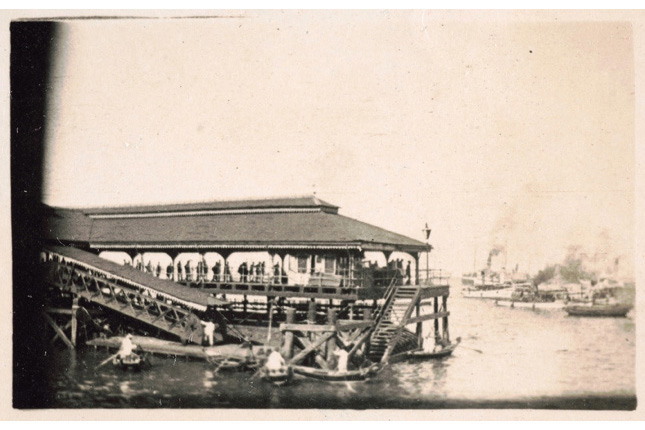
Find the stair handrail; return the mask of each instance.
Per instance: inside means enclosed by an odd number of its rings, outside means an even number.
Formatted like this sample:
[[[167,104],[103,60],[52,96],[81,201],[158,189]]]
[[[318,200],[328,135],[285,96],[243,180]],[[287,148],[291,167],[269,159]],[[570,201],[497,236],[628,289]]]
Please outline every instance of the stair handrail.
[[[372,331],[374,333],[378,331],[382,324],[388,311],[392,306],[395,300],[396,293],[398,292],[399,285],[397,285],[397,279],[395,275],[391,281],[384,295],[384,303],[376,313],[375,318],[376,324],[373,326]]]
[[[380,364],[382,367],[388,360],[390,355],[394,349],[402,332],[402,329],[406,326],[406,322],[410,317],[414,309],[417,304],[421,291],[421,287],[419,284],[416,291],[414,296],[410,302],[398,326],[396,326],[396,330],[394,334],[390,339],[388,343],[388,346],[383,355],[381,359]]]

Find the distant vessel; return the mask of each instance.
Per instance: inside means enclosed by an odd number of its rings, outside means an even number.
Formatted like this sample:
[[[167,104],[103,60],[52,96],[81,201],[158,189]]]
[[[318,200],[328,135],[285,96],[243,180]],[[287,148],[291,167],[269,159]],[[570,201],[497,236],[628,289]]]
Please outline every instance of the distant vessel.
[[[540,309],[560,309],[564,307],[565,303],[559,293],[559,291],[545,290],[541,290],[528,283],[516,284],[509,297],[495,301],[496,305],[502,306],[523,308]]]
[[[564,309],[569,315],[574,316],[597,317],[625,317],[632,308],[632,305],[613,303],[607,304],[598,304],[576,305],[570,305],[565,307]]]

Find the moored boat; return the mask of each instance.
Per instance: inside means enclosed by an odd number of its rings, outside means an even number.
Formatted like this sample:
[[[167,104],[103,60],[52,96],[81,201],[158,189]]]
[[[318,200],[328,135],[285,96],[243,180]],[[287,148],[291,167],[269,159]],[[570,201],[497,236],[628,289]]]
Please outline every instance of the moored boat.
[[[569,315],[574,316],[599,317],[625,317],[632,308],[632,305],[621,304],[592,304],[588,305],[570,305],[563,308]]]
[[[375,377],[380,369],[378,365],[375,364],[368,367],[355,370],[339,371],[341,370],[328,370],[303,366],[293,366],[293,372],[298,375],[309,378],[329,382],[362,381]]]
[[[281,386],[289,383],[293,376],[293,370],[291,366],[286,366],[286,365],[279,368],[268,368],[265,366],[262,367],[260,371],[260,375],[263,380],[270,382],[278,386]]]
[[[132,353],[124,357],[117,356],[113,358],[112,363],[114,366],[120,368],[124,370],[131,370],[138,371],[140,370],[149,363],[147,357],[143,357],[134,353]]]
[[[452,354],[461,341],[461,338],[457,338],[455,342],[447,345],[440,349],[434,349],[429,351],[421,350],[408,351],[406,354],[406,358],[415,360],[432,359],[438,359],[446,357]]]

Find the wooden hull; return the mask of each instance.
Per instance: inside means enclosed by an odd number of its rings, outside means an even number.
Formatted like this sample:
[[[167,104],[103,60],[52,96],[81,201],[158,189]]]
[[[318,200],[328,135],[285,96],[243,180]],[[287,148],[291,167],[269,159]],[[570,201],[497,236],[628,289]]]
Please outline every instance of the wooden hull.
[[[428,351],[420,350],[410,351],[406,353],[406,358],[414,360],[439,359],[446,357],[452,354],[458,345],[459,341],[438,351]]]
[[[129,370],[138,371],[142,369],[145,364],[145,360],[140,357],[139,355],[135,354],[131,354],[123,358],[115,357],[112,362],[114,366],[120,368],[124,370]]]
[[[286,385],[290,382],[293,376],[293,370],[290,366],[275,370],[270,370],[263,367],[261,371],[261,376],[264,381],[270,382],[278,386]]]
[[[375,366],[358,370],[342,372],[311,368],[303,366],[293,366],[294,373],[301,376],[322,381],[329,382],[363,381],[369,379],[378,373],[378,368]]]
[[[581,305],[572,305],[564,308],[568,314],[574,316],[597,317],[625,317],[628,312],[632,309],[632,305],[593,305],[589,306]]]

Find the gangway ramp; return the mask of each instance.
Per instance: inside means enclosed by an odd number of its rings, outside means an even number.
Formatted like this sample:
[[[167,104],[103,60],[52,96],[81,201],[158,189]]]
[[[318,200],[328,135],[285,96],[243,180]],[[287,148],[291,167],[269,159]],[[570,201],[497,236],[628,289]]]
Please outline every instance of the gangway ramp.
[[[101,258],[94,254],[72,247],[47,245],[43,250],[48,254],[45,280],[54,286],[75,296],[109,309],[127,317],[155,327],[164,332],[175,336],[185,342],[200,342],[202,330],[200,320],[193,312],[204,312],[209,304],[226,305],[225,301],[214,298],[208,292],[183,286],[168,280],[160,279],[129,266],[123,266]]]

